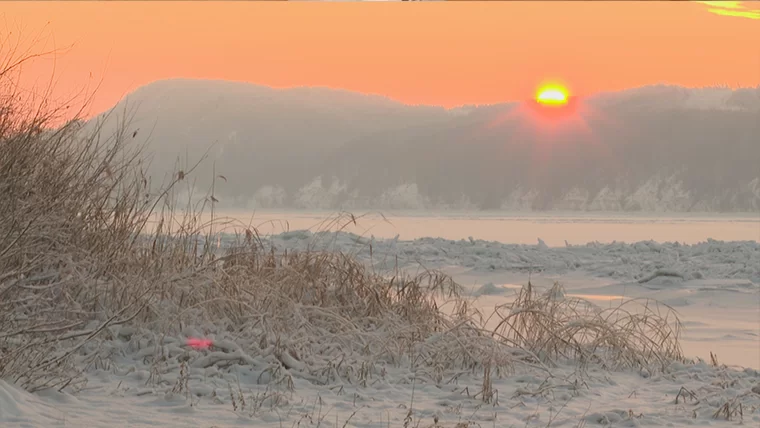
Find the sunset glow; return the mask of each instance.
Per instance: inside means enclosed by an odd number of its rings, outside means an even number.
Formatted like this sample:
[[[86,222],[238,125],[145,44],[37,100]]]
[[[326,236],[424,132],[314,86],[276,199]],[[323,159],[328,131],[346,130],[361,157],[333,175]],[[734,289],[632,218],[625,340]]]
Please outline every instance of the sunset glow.
[[[564,87],[556,85],[542,87],[538,92],[536,98],[537,102],[543,105],[558,106],[567,104],[568,100],[568,91]]]
[[[717,85],[756,86],[758,81],[758,56],[730,46],[760,46],[760,34],[756,20],[724,16],[717,14],[756,12],[754,3],[630,2],[552,2],[551,7],[541,2],[431,3],[412,8],[400,3],[338,3],[210,2],[4,2],[2,14],[10,32],[24,27],[27,40],[39,33],[40,44],[22,47],[42,51],[61,48],[60,54],[25,65],[25,84],[45,85],[54,73],[56,98],[65,99],[85,88],[99,88],[91,106],[92,114],[109,108],[130,92],[150,82],[175,77],[240,81],[275,87],[322,86],[385,96],[404,103],[436,105],[450,108],[471,104],[489,104],[529,99],[536,102],[536,79],[557,75],[572,83],[570,100],[603,91],[613,91],[660,83],[699,87]],[[536,22],[543,22],[544,30],[535,32]]]

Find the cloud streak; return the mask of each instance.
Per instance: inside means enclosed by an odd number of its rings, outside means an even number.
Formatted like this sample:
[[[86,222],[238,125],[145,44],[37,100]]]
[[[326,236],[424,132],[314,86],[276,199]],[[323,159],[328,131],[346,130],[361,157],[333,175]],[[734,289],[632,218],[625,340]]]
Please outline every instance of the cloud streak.
[[[696,3],[700,3],[708,7],[708,12],[723,16],[747,18],[749,19],[760,20],[760,8],[757,7],[753,8],[749,8],[744,4],[749,2],[735,1],[699,1]]]

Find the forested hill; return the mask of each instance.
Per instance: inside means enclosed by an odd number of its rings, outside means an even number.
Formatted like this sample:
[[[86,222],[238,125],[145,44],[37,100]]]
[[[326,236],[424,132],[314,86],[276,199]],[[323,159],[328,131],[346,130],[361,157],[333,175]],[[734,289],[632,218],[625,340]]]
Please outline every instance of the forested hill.
[[[403,105],[386,98],[323,88],[276,89],[237,82],[193,80],[166,80],[146,85],[125,98],[105,122],[105,132],[113,130],[122,111],[133,113],[130,127],[149,137],[148,148],[153,157],[150,173],[159,181],[176,168],[178,158],[194,162],[210,149],[209,158],[195,174],[197,191],[204,194],[212,181],[212,168],[228,180],[216,182],[215,196],[225,208],[532,210],[557,210],[746,212],[760,210],[760,89],[690,88],[655,86],[597,95],[581,101],[585,108],[581,124],[558,132],[547,132],[524,118],[520,103],[445,109],[439,107]]]

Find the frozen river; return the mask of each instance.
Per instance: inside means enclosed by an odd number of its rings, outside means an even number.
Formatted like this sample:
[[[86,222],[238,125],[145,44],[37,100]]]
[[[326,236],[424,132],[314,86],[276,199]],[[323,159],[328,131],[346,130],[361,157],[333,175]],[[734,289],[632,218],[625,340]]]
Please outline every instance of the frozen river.
[[[760,213],[718,215],[712,214],[646,214],[636,215],[616,213],[517,213],[513,214],[495,213],[418,213],[414,212],[354,214],[359,217],[355,226],[345,218],[337,219],[335,213],[319,212],[241,212],[229,211],[219,214],[236,219],[243,224],[256,226],[262,234],[275,234],[288,230],[335,230],[343,226],[344,231],[367,237],[392,238],[398,235],[400,240],[410,240],[426,237],[437,237],[454,240],[469,238],[513,244],[535,244],[540,237],[550,247],[591,243],[632,242],[653,240],[659,242],[678,242],[684,244],[692,244],[705,241],[709,238],[724,241],[760,241]]]

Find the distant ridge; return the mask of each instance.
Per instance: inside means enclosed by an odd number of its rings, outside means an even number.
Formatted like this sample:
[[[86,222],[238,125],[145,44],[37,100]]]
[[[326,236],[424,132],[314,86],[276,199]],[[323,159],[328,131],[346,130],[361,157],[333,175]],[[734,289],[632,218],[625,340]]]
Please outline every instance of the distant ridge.
[[[150,129],[151,175],[160,180],[174,169],[179,156],[196,160],[213,144],[209,160],[196,175],[198,192],[204,193],[211,181],[211,164],[229,180],[214,191],[222,206],[231,208],[374,209],[431,209],[532,211],[545,210],[683,212],[755,212],[760,210],[760,88],[688,88],[660,85],[595,95],[582,101],[599,113],[585,118],[587,132],[567,132],[549,137],[529,130],[522,120],[502,121],[518,104],[514,103],[446,109],[433,106],[408,106],[385,97],[319,87],[279,89],[239,82],[175,79],[151,83],[134,91],[115,107],[115,112],[133,111],[132,128]],[[111,131],[117,122],[112,114],[105,122],[105,132]]]

